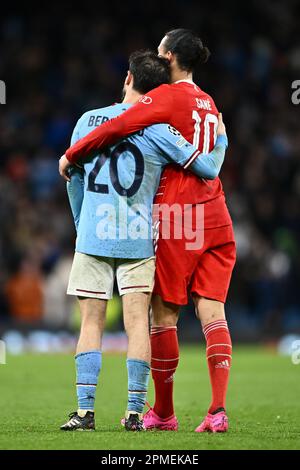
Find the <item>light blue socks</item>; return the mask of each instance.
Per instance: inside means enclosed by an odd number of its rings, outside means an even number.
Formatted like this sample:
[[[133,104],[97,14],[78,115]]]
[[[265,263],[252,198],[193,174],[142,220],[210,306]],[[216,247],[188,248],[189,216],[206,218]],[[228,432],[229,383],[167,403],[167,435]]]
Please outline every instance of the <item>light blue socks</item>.
[[[102,352],[95,350],[78,354],[75,356],[76,370],[76,380],[78,404],[78,409],[93,411],[94,407],[96,390],[97,385],[102,363]],[[131,359],[127,359],[128,381],[128,401],[127,410],[142,414],[146,401],[150,371],[150,364],[141,360]]]
[[[137,413],[142,413],[145,405],[147,394],[149,380],[150,370],[150,364],[144,361],[135,359],[127,359],[128,381],[128,400],[127,411],[133,411]]]
[[[75,356],[76,372],[76,383],[78,403],[78,409],[85,410],[94,411],[95,396],[99,373],[100,373],[102,362],[102,353],[97,350],[90,351],[78,354]]]

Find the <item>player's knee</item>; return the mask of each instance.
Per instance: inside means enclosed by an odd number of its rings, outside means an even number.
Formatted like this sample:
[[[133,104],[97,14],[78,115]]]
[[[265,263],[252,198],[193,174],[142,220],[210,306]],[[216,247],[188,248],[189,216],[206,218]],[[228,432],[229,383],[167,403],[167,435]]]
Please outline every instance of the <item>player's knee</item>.
[[[224,304],[221,302],[209,299],[202,297],[194,297],[194,301],[196,314],[202,325],[202,327],[206,326],[206,325],[215,321],[224,320],[225,318],[225,311]]]
[[[127,312],[124,316],[124,325],[127,336],[142,334],[144,331],[149,332],[149,322],[148,309],[140,308],[139,311]]]
[[[179,306],[169,303],[163,301],[159,296],[155,296],[152,301],[152,325],[155,326],[168,327],[177,325],[179,314]]]
[[[131,294],[127,294],[123,296],[123,313],[125,330],[127,331],[135,328],[135,326],[148,325],[149,299],[150,295],[143,293],[135,293]]]
[[[154,316],[153,314],[152,325],[153,326],[166,327],[175,326],[177,325],[178,317],[179,316],[174,315],[158,316]]]
[[[165,312],[165,313],[160,312],[155,314],[153,312],[152,322],[152,326],[167,327],[176,326],[178,321],[178,314],[170,314],[169,312]]]

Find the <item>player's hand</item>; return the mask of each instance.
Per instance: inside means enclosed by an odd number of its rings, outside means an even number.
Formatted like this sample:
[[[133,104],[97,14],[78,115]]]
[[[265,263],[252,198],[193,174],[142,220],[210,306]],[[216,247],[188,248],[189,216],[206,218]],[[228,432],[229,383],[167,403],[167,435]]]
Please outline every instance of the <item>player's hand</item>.
[[[226,135],[226,128],[224,122],[223,123],[222,113],[219,113],[218,116],[218,120],[217,135]]]
[[[68,160],[64,154],[60,159],[59,162],[59,172],[62,177],[65,181],[70,182],[70,178],[68,172],[69,166],[70,168],[71,164]]]

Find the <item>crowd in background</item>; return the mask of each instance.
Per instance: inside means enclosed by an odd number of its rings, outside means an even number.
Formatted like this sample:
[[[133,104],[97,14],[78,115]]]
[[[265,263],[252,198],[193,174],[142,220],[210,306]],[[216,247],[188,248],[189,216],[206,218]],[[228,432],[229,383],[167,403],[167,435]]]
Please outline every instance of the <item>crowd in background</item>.
[[[0,18],[0,79],[6,82],[8,103],[0,108],[0,322],[3,326],[11,321],[32,324],[43,323],[51,327],[69,327],[74,304],[65,294],[66,285],[74,248],[75,234],[64,185],[57,172],[57,160],[67,147],[76,121],[85,110],[108,105],[120,99],[129,54],[136,49],[155,48],[166,31],[178,26],[189,27],[197,31],[211,51],[211,60],[198,71],[196,82],[213,97],[225,120],[230,143],[221,177],[234,223],[238,252],[238,257],[228,301],[227,314],[237,336],[252,338],[274,336],[287,332],[300,331],[300,139],[299,124],[300,106],[293,105],[291,99],[291,82],[300,78],[300,17],[296,1],[283,2],[277,1],[263,2],[256,0],[230,9],[225,1],[216,8],[186,0],[172,2],[172,8],[167,4],[147,0],[118,3],[116,9],[102,4],[97,12],[90,5],[85,12],[75,12],[73,7],[61,5],[59,11],[52,5],[46,4],[34,14],[7,15]],[[193,315],[191,306],[182,314],[187,338]]]

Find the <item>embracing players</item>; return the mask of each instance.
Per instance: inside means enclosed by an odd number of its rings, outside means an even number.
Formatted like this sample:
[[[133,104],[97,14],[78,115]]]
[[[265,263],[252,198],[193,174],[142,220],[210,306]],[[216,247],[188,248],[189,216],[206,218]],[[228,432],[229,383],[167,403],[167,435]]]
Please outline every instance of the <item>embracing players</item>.
[[[198,250],[187,249],[187,240],[172,238],[168,240],[161,238],[158,243],[154,294],[152,302],[153,320],[151,339],[152,361],[151,365],[156,394],[154,407],[145,416],[145,427],[176,431],[178,425],[173,406],[173,377],[178,364],[179,353],[176,327],[180,306],[187,304],[189,288],[193,298],[197,315],[201,323],[207,346],[207,360],[212,391],[212,399],[205,420],[197,427],[196,432],[211,431],[227,432],[228,420],[225,410],[225,402],[232,356],[232,345],[225,314],[224,306],[236,257],[235,242],[231,219],[226,204],[221,182],[218,177],[213,181],[201,180],[177,167],[170,164],[164,171],[156,201],[165,204],[192,204],[191,213],[196,215],[199,204],[204,210],[204,245]],[[64,177],[68,167],[78,159],[88,156],[91,152],[114,142],[149,125],[166,121],[179,130],[184,137],[201,151],[208,152],[213,146],[217,121],[217,110],[212,98],[193,82],[193,72],[196,67],[206,62],[209,55],[208,49],[202,45],[202,41],[189,30],[177,29],[167,33],[158,47],[159,55],[168,59],[171,67],[171,85],[162,85],[142,98],[139,103],[119,117],[100,126],[68,150],[60,163],[60,172]]]
[[[95,394],[102,363],[101,342],[104,327],[107,302],[112,296],[114,280],[116,275],[123,304],[124,323],[128,337],[128,402],[124,422],[126,430],[140,431],[144,429],[142,413],[146,398],[150,368],[150,349],[148,315],[149,300],[153,287],[155,265],[152,238],[152,202],[159,183],[162,168],[172,160],[184,168],[195,172],[198,177],[213,179],[218,175],[223,161],[227,142],[224,125],[219,117],[218,137],[215,149],[210,153],[202,154],[182,137],[176,129],[166,124],[159,124],[148,128],[91,157],[81,165],[72,167],[67,189],[77,231],[76,249],[67,294],[78,296],[82,320],[76,358],[78,408],[61,428],[65,431],[95,429],[94,410]],[[170,67],[168,61],[150,52],[138,52],[131,55],[129,62],[129,71],[124,85],[125,96],[122,103],[85,113],[79,120],[74,130],[72,144],[87,134],[92,128],[126,111],[146,93],[163,83],[168,83],[170,78]]]

